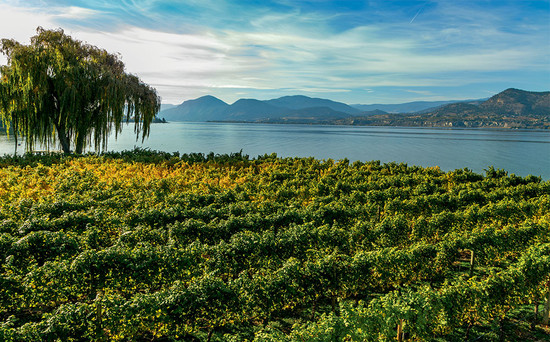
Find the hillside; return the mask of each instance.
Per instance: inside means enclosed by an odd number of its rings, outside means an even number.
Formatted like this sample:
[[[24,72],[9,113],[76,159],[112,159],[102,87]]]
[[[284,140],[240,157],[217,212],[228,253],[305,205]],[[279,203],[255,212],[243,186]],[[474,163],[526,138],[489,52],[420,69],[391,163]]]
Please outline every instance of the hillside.
[[[287,96],[276,99],[270,100],[265,101],[265,102],[278,107],[286,108],[290,109],[299,110],[310,109],[313,114],[317,108],[329,108],[336,112],[341,112],[349,114],[357,114],[361,112],[361,110],[340,102],[337,102],[325,99],[317,98],[312,98],[305,96],[298,95],[294,96]]]
[[[384,111],[388,113],[413,113],[422,111],[431,110],[452,103],[461,102],[463,101],[451,100],[446,101],[418,101],[396,104],[355,104],[351,106],[355,107],[363,112],[368,111],[380,110]]]
[[[169,109],[172,108],[176,107],[178,105],[170,104],[161,104],[161,106],[160,111],[164,111]]]
[[[170,121],[195,121],[199,122],[214,121],[238,121],[251,122],[268,121],[273,122],[277,121],[286,122],[296,120],[311,120],[309,121],[336,119],[347,117],[351,114],[360,114],[359,110],[345,104],[325,99],[313,98],[305,96],[287,96],[276,99],[262,101],[254,99],[241,99],[230,105],[212,96],[206,96],[198,99],[186,101],[177,107],[161,111],[158,116]]]
[[[395,114],[388,114],[369,116],[359,116],[333,121],[336,124],[395,126],[440,127],[485,127],[518,128],[550,129],[550,92],[532,92],[515,89],[508,89],[478,104],[462,102],[454,103],[443,106],[427,113]]]
[[[161,111],[157,116],[164,118],[168,121],[201,121],[218,120],[224,117],[220,117],[229,106],[228,104],[210,95],[195,99],[186,101],[176,107]]]
[[[287,109],[275,106],[260,100],[252,99],[240,99],[225,109],[221,114],[221,118],[216,120],[223,121],[249,121],[253,122],[263,120],[268,120],[272,118],[279,118]]]
[[[330,124],[333,120],[347,118],[351,115],[344,112],[340,112],[328,107],[314,107],[312,108],[307,108],[291,110],[287,110],[279,117],[274,117],[263,121],[263,122],[280,123],[313,124],[311,123],[320,124]]]
[[[313,98],[301,95],[287,96],[274,99],[261,101],[273,107],[262,106],[255,101],[236,101],[234,107],[212,96],[206,96],[198,99],[186,101],[179,106],[165,105],[158,116],[170,121],[196,121],[200,122],[209,121],[256,121],[260,118],[272,122],[278,121],[285,122],[294,122],[306,120],[309,124],[317,121],[324,122],[331,120],[342,119],[350,116],[384,114],[390,112],[415,112],[441,106],[455,101],[422,101],[399,104],[348,105],[344,103],[320,98]],[[269,117],[257,114],[258,109],[261,113],[270,113]],[[275,111],[274,107],[279,108]]]
[[[159,115],[169,121],[196,121],[200,122],[213,121],[325,124],[350,125],[411,126],[424,127],[491,127],[514,128],[533,128],[546,129],[550,128],[550,92],[532,92],[515,89],[508,89],[486,100],[425,102],[414,102],[397,105],[355,105],[356,108],[340,102],[304,96],[287,96],[271,100],[241,99],[230,105],[212,96],[206,96],[198,99],[186,101],[177,107],[162,111]],[[402,110],[406,108],[414,111],[409,113],[388,113],[398,108]],[[426,109],[426,107],[438,105],[436,108]]]
[[[546,92],[531,92],[510,88],[492,97],[478,106],[483,110],[504,115],[511,116],[548,117],[550,114],[550,91]]]

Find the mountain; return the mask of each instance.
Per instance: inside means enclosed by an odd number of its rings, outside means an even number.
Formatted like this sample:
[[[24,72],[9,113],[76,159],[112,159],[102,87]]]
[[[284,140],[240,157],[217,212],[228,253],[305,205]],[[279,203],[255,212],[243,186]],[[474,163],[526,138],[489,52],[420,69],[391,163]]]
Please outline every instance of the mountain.
[[[341,120],[336,120],[333,124],[371,125],[388,126],[413,126],[436,127],[491,127],[514,128],[529,128],[550,129],[550,92],[532,92],[510,88],[480,103],[472,102],[473,103],[460,102],[445,105],[427,113],[392,114],[365,116],[358,116]]]
[[[262,101],[253,99],[240,99],[226,109],[223,116],[220,120],[225,121],[275,122],[296,123],[310,123],[349,117],[351,113],[357,114],[360,111],[343,103],[317,98],[312,98],[305,96],[297,95],[295,96],[287,96],[275,99]]]
[[[306,107],[308,108],[296,109],[291,111],[284,114],[284,117],[291,118],[316,118],[322,120],[331,119],[335,119],[349,117],[350,115],[349,113],[335,110],[329,107]]]
[[[251,121],[266,120],[272,118],[279,118],[287,109],[274,106],[264,101],[253,99],[240,99],[225,109],[223,117],[221,119],[225,121]]]
[[[157,116],[165,118],[168,121],[196,121],[200,122],[212,120],[219,120],[224,118],[219,116],[222,115],[229,106],[228,104],[217,98],[209,95],[192,100],[186,101],[176,107],[161,111]]]
[[[352,106],[362,111],[382,110],[389,113],[410,113],[437,107],[458,101],[416,101],[412,102],[397,104],[353,104]]]
[[[500,93],[495,95],[478,105],[462,103],[449,104],[427,114],[428,116],[447,117],[453,117],[465,119],[488,118],[493,118],[499,116],[503,118],[533,118],[537,117],[550,118],[550,92],[533,92],[510,88]]]
[[[301,95],[293,95],[263,101],[252,99],[241,99],[230,105],[212,96],[206,96],[193,100],[189,100],[176,107],[161,110],[158,116],[169,121],[249,121],[254,122],[258,121],[315,122],[315,118],[321,121],[343,119],[351,116],[380,115],[389,112],[410,112],[453,102],[454,101],[437,101],[431,102],[423,101],[389,105],[357,105],[351,106],[344,103],[320,98],[313,98]]]
[[[206,96],[193,100],[189,100],[176,107],[161,111],[158,116],[170,121],[248,121],[252,122],[261,121],[272,121],[279,120],[288,121],[294,119],[304,120],[306,118],[313,118],[317,117],[322,120],[343,118],[355,114],[360,114],[359,110],[343,103],[330,100],[297,95],[298,96],[287,96],[275,99],[264,101],[253,99],[241,99],[230,105],[212,96]]]
[[[178,105],[170,104],[161,104],[160,112],[161,111],[162,111],[172,108],[176,107]]]
[[[286,96],[275,99],[263,101],[269,104],[274,106],[297,110],[309,108],[328,108],[333,110],[333,111],[346,113],[349,114],[358,114],[361,110],[340,102],[336,102],[331,100],[318,98],[311,98],[306,96],[300,95],[296,95],[294,96]]]
[[[439,117],[453,116],[468,115],[487,115],[487,111],[482,109],[479,105],[476,105],[468,103],[464,103],[458,102],[460,103],[454,103],[443,106],[436,109],[430,112],[424,113],[426,116]]]
[[[489,111],[502,114],[514,116],[524,115],[531,116],[548,116],[550,113],[550,92],[532,92],[511,88],[510,88],[492,97],[486,101],[480,104],[480,108]]]
[[[350,117],[351,115],[347,113],[336,111],[328,107],[309,107],[305,108],[285,111],[280,117],[273,117],[267,120],[263,120],[263,122],[278,123],[323,124],[330,124],[334,120],[346,118]]]
[[[383,115],[385,115],[389,113],[387,112],[382,110],[376,109],[377,110],[373,110],[362,112],[361,115],[364,116]]]
[[[417,101],[398,104],[358,104],[350,105],[362,111],[367,111],[380,110],[384,111],[388,113],[412,113],[424,111],[430,111],[442,106],[453,103],[464,102],[479,102],[484,100],[450,100],[446,101]]]
[[[532,92],[516,89],[508,89],[486,100],[450,101],[422,101],[393,105],[358,105],[354,108],[343,103],[329,100],[298,95],[281,97],[276,99],[262,101],[254,99],[241,99],[230,105],[212,96],[206,96],[193,100],[185,101],[179,106],[162,111],[158,116],[169,121],[231,121],[254,122],[366,125],[446,127],[492,127],[525,128],[550,128],[550,92]],[[387,113],[396,110],[409,112],[404,114]],[[432,109],[421,109],[430,105]]]

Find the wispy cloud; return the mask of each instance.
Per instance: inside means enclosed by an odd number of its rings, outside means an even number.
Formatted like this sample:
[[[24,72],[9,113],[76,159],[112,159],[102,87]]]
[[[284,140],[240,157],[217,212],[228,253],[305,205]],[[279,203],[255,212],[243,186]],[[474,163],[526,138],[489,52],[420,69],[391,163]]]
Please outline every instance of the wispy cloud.
[[[352,91],[349,89],[328,88],[300,88],[298,89],[291,89],[293,90],[301,92],[312,93],[347,93]]]
[[[102,12],[86,8],[73,6],[68,6],[70,7],[66,7],[58,9],[54,9],[52,12],[57,13],[52,16],[55,17],[70,19],[89,19],[97,15]]]
[[[94,1],[59,1],[41,0],[28,3],[12,1],[0,5],[0,30],[3,36],[26,42],[38,25],[49,28],[61,26],[74,37],[120,54],[128,69],[158,89],[165,101],[174,103],[208,93],[234,100],[237,92],[255,96],[275,96],[291,92],[331,94],[349,102],[378,101],[373,97],[391,93],[415,95],[420,99],[440,96],[445,90],[462,91],[457,97],[471,97],[469,91],[490,85],[498,91],[498,84],[513,83],[534,84],[530,89],[544,87],[550,75],[550,53],[542,42],[550,40],[549,9],[533,8],[513,2],[506,2],[497,6],[482,2],[456,2],[444,0],[412,1],[406,6],[383,1],[367,2],[341,2],[323,1],[313,5],[306,1],[281,1],[271,2],[195,0],[181,1],[152,0]]]
[[[434,95],[432,91],[424,90],[404,90],[407,92],[415,94],[427,95],[430,96]]]
[[[413,17],[410,21],[409,24],[412,24],[414,21],[418,16],[424,8],[426,4],[423,4]]]

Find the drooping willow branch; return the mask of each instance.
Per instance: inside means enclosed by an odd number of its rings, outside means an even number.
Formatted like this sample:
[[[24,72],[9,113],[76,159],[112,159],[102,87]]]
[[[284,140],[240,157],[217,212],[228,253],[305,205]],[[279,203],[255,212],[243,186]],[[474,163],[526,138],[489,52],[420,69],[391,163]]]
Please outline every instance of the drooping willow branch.
[[[65,153],[75,152],[80,153],[88,146],[94,146],[96,150],[106,148],[109,135],[114,129],[115,135],[121,131],[123,123],[133,117],[135,134],[143,139],[148,136],[150,125],[160,108],[160,99],[155,89],[142,82],[137,76],[125,72],[124,65],[118,56],[99,48],[74,39],[64,33],[63,29],[53,30],[45,30],[39,27],[36,35],[32,37],[30,45],[23,45],[13,40],[1,39],[0,51],[8,57],[8,64],[0,67],[0,115],[4,126],[10,128],[16,138],[20,136],[25,137],[27,150],[32,151],[37,143],[50,147],[59,145]]]

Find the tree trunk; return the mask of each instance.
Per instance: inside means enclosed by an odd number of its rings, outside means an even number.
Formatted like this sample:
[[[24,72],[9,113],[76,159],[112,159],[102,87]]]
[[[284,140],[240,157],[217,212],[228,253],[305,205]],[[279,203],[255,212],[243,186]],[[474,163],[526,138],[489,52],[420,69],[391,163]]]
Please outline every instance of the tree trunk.
[[[470,264],[469,277],[472,277],[474,272],[474,266],[475,258],[474,251],[472,250],[470,250]]]
[[[545,325],[547,325],[549,324],[550,316],[550,289],[548,289],[546,295],[545,305],[544,310],[543,321],[541,322]]]
[[[17,134],[14,134],[15,146],[14,157],[18,156],[17,155],[18,139]]]
[[[60,144],[64,153],[65,154],[69,154],[71,153],[70,148],[70,142],[68,137],[66,134],[65,128],[55,123],[55,127],[57,131]]]
[[[78,154],[82,154],[84,145],[84,139],[85,135],[84,135],[79,132],[76,138],[75,147],[75,153]]]
[[[403,341],[403,320],[401,320],[398,322],[397,331],[397,341],[399,341],[399,342]]]
[[[538,321],[538,302],[536,302],[534,306],[534,317],[532,323],[531,321],[530,329],[533,330],[534,330],[536,325]]]
[[[77,130],[76,129],[75,146],[75,154],[82,154],[83,151],[85,146],[86,139],[86,135],[90,121],[89,118],[83,115],[83,118],[79,124],[79,126]]]
[[[15,144],[14,157],[18,156],[17,155],[18,143],[19,145],[18,138],[18,128],[17,121],[15,121],[14,120],[13,125],[14,140]]]

